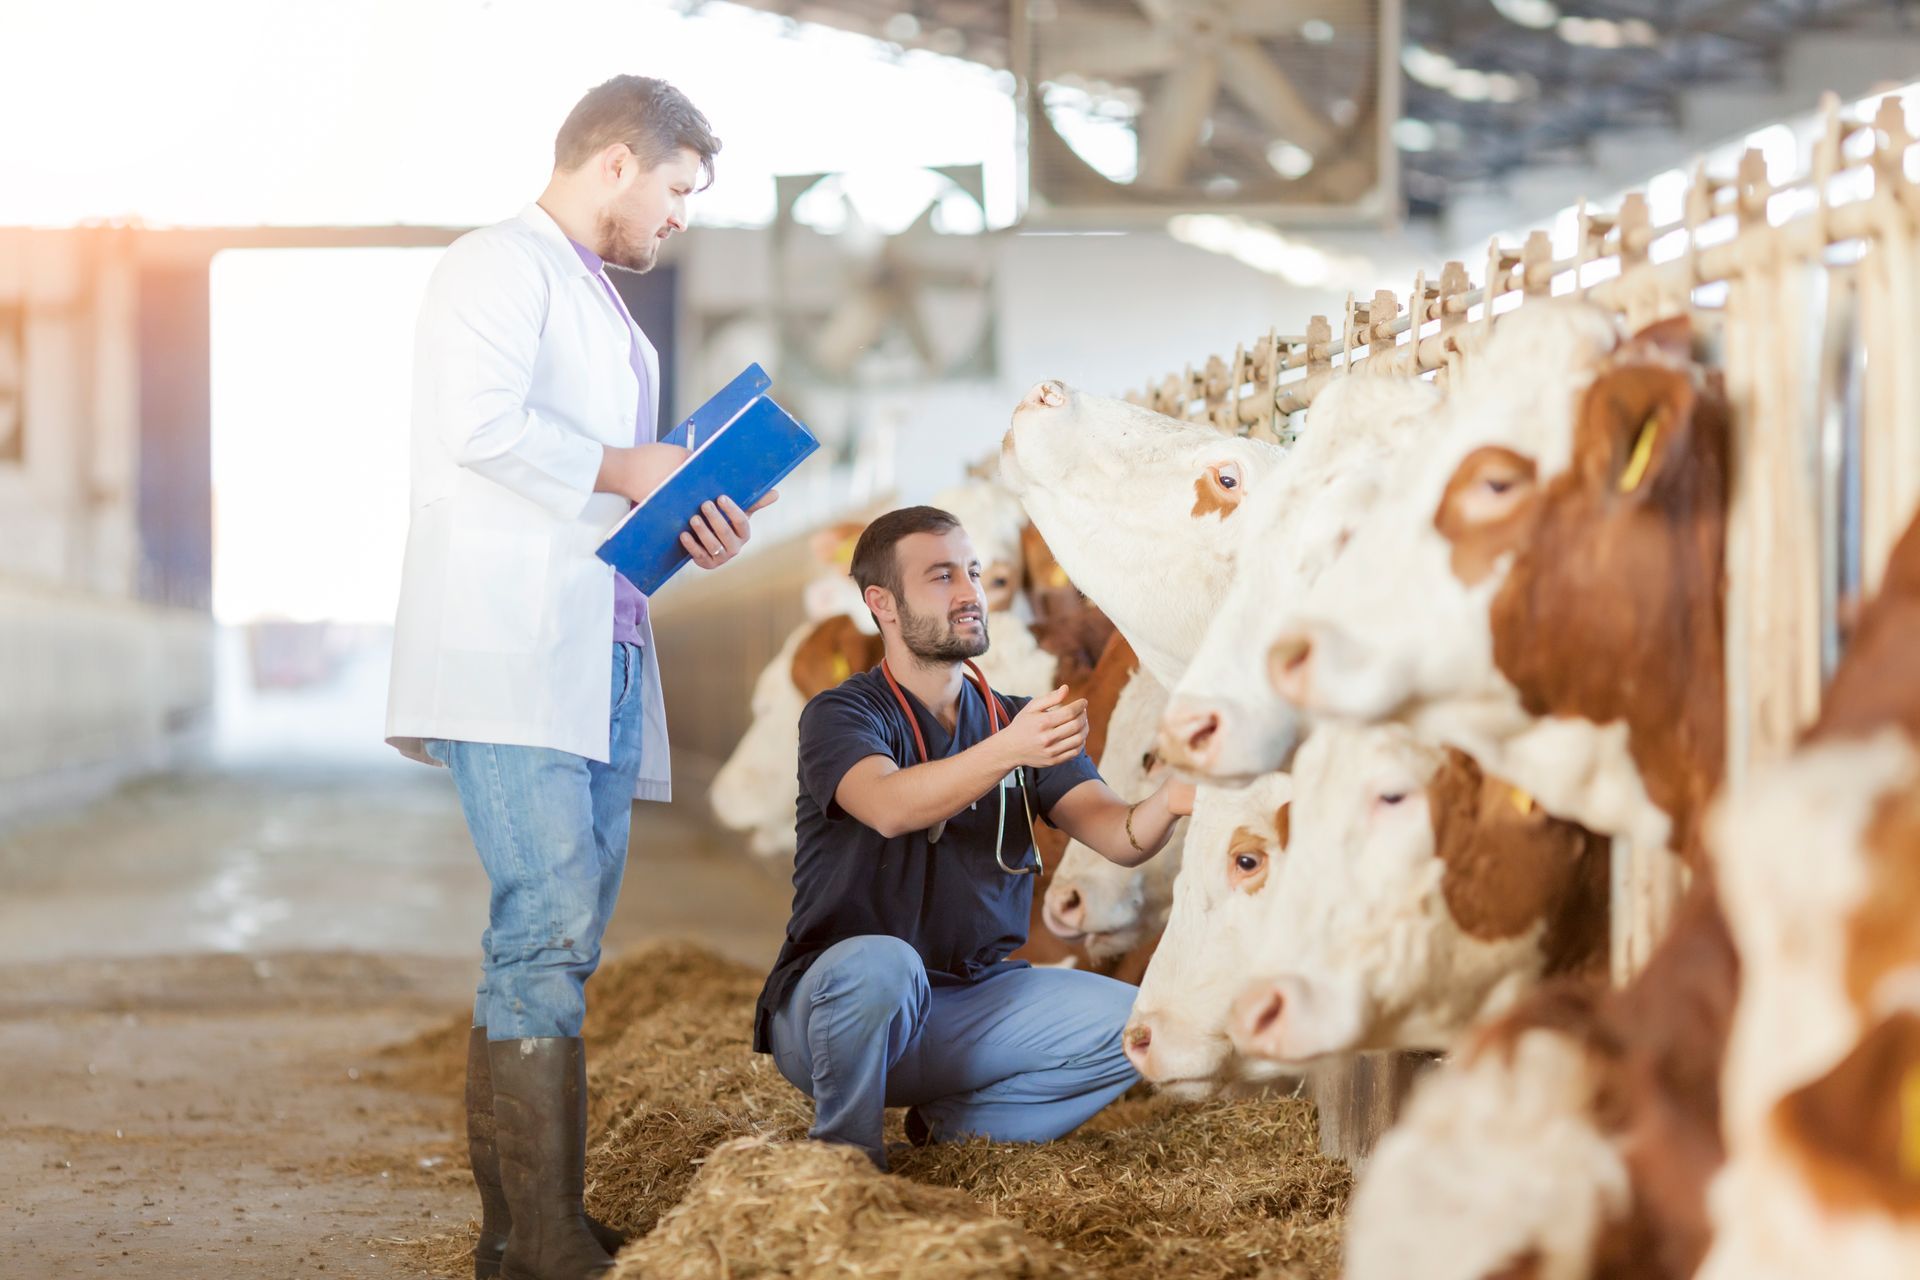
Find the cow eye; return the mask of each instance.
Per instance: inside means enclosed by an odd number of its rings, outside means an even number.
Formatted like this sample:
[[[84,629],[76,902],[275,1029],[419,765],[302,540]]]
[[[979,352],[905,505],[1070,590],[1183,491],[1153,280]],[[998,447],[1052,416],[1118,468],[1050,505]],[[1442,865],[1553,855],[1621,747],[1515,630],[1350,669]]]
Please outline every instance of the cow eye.
[[[1377,798],[1382,805],[1391,806],[1396,806],[1402,803],[1407,797],[1407,793],[1403,791],[1393,791],[1380,794]]]
[[[1232,855],[1228,876],[1229,888],[1235,891],[1254,893],[1264,882],[1268,859],[1265,850],[1249,849]]]
[[[1495,495],[1502,495],[1506,493],[1514,486],[1512,478],[1496,476],[1487,478],[1484,483],[1486,488]]]
[[[1237,463],[1225,463],[1215,468],[1215,479],[1222,489],[1235,490],[1241,485],[1240,469]]]

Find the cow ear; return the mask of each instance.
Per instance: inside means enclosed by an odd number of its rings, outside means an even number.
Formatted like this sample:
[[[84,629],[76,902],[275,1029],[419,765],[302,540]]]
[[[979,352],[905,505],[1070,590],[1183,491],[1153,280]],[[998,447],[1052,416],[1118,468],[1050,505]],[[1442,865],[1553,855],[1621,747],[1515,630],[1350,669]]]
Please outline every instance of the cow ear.
[[[1685,457],[1685,439],[1691,426],[1695,394],[1688,370],[1661,364],[1637,363],[1603,372],[1590,387],[1583,404],[1578,429],[1577,452],[1587,478],[1621,496],[1642,497],[1659,489],[1662,478]]]
[[[1636,348],[1647,348],[1678,362],[1692,361],[1694,350],[1694,330],[1691,318],[1683,314],[1653,322],[1634,333],[1627,345]]]

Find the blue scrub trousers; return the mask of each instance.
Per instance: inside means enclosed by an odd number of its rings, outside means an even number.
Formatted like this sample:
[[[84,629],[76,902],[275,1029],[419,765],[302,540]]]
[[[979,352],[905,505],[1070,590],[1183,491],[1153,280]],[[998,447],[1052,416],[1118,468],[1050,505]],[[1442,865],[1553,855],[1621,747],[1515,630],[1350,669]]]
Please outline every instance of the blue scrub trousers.
[[[627,860],[634,789],[641,762],[643,649],[635,643],[612,644],[610,707],[610,760],[604,764],[568,752],[538,747],[435,739],[426,742],[426,753],[450,767],[470,833],[491,884],[490,922],[481,939],[482,971],[474,1003],[473,1025],[487,1027],[489,1040],[579,1036],[584,1016],[584,984],[600,963],[602,936],[615,907]]]
[[[1137,989],[1100,975],[1057,968],[1009,968],[973,984],[932,986],[918,952],[899,938],[873,934],[841,941],[814,961],[771,1022],[773,1059],[784,1076],[817,1103],[812,1138],[858,1146],[883,1170],[888,1166],[882,1133],[884,1106],[915,1106],[936,1141],[982,1136],[998,1141],[1037,1142],[1065,1136],[1126,1091],[1138,1078],[1122,1047],[1121,1035]]]

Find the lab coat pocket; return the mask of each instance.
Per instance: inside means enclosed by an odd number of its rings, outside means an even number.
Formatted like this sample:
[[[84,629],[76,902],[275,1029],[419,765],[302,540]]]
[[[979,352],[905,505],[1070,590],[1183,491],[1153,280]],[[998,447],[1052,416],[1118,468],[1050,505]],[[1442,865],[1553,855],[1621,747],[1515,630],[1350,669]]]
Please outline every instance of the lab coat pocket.
[[[449,649],[502,653],[527,653],[537,648],[548,611],[547,584],[550,538],[483,528],[454,528],[449,537],[442,643]]]

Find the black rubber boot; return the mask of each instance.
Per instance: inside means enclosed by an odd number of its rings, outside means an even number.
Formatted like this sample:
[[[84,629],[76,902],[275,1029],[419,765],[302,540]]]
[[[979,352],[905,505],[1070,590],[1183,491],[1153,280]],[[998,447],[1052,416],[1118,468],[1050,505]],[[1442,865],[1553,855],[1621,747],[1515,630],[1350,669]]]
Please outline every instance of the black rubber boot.
[[[469,1159],[482,1207],[480,1234],[473,1254],[475,1280],[492,1280],[499,1275],[512,1219],[501,1184],[495,1137],[494,1100],[486,1027],[471,1029],[468,1047],[466,1087],[466,1124]],[[626,1242],[625,1234],[588,1216],[587,1221],[590,1232],[609,1255],[616,1254]]]
[[[611,1272],[612,1256],[593,1231],[583,1207],[587,1117],[584,1043],[576,1036],[496,1041],[488,1044],[500,1182],[511,1221],[498,1273],[502,1280],[588,1280]]]

